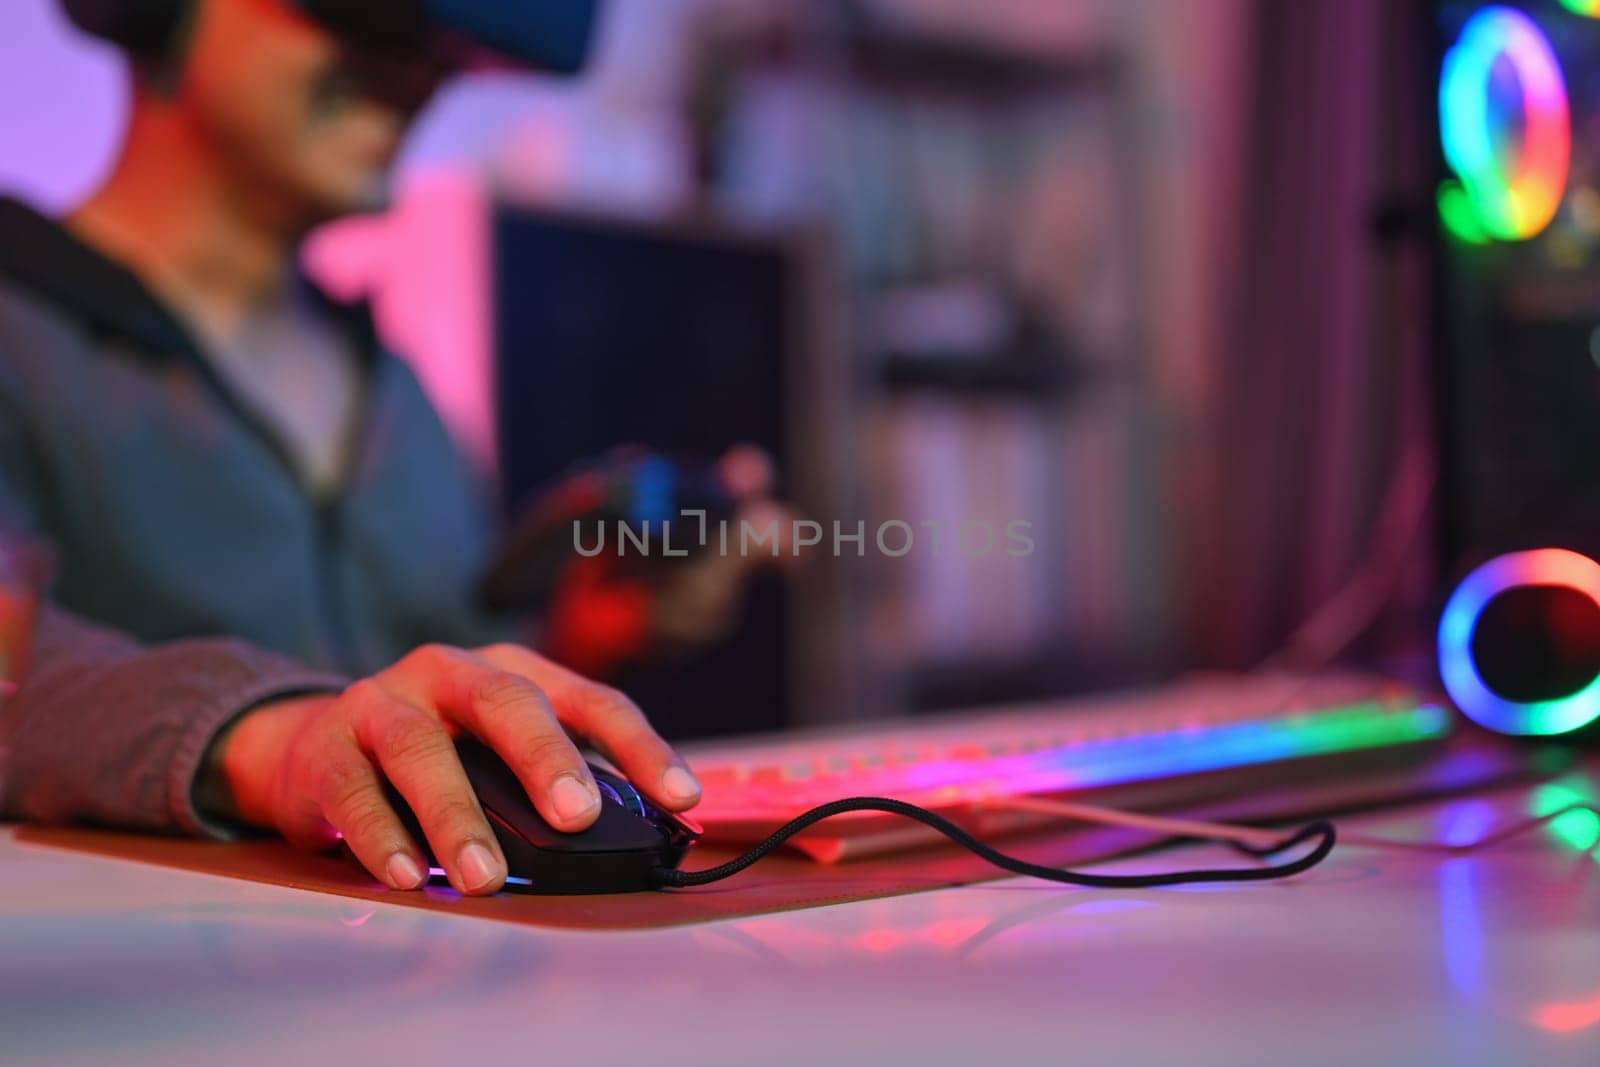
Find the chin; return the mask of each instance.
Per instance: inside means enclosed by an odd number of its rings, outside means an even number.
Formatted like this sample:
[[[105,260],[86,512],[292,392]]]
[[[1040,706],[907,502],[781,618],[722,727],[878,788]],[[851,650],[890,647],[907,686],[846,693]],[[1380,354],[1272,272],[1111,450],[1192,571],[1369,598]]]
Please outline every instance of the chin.
[[[314,183],[307,191],[312,225],[326,222],[343,216],[379,212],[389,206],[389,183],[386,171]]]

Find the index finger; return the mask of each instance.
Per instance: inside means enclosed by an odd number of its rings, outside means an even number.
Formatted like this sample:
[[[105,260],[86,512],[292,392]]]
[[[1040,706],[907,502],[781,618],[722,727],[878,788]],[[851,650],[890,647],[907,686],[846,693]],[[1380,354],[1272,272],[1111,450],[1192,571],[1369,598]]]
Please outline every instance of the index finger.
[[[590,827],[600,812],[600,794],[589,768],[556,717],[541,686],[525,672],[502,668],[480,656],[453,649],[430,646],[413,653],[390,683],[410,687],[416,698],[460,725],[497,752],[514,773],[544,820],[559,831],[574,832]]]
[[[558,721],[595,744],[633,784],[661,806],[671,811],[683,811],[700,801],[701,785],[668,743],[655,731],[642,711],[621,692],[589,680],[525,648],[507,644],[478,650],[477,654],[501,669],[535,679],[546,693]]]

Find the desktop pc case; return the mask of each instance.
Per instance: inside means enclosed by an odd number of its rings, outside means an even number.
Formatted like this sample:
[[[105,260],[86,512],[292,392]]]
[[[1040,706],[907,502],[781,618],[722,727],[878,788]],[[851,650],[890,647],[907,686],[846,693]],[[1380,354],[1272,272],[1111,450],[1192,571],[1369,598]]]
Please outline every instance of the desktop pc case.
[[[1438,469],[1437,528],[1441,578],[1448,594],[1439,634],[1441,674],[1469,715],[1450,677],[1472,666],[1496,698],[1515,704],[1560,703],[1576,699],[1600,674],[1600,613],[1591,561],[1600,559],[1600,4],[1587,0],[1529,0],[1513,5],[1457,1],[1427,5],[1436,47],[1427,101],[1435,117],[1437,256],[1434,359]],[[1512,726],[1501,710],[1472,716],[1500,729]],[[1590,710],[1600,709],[1600,695],[1590,690]]]
[[[1530,216],[1517,223],[1518,231],[1496,235],[1486,225],[1463,224],[1455,210],[1462,179],[1442,156],[1440,271],[1441,334],[1438,355],[1442,472],[1441,512],[1446,560],[1460,565],[1478,553],[1560,545],[1593,555],[1600,551],[1600,18],[1579,16],[1558,0],[1533,0],[1522,9],[1545,33],[1563,74],[1570,118],[1568,178],[1548,222],[1531,234],[1539,219]],[[1495,59],[1490,74],[1489,138],[1530,140],[1513,112],[1527,110],[1513,64]],[[1492,5],[1449,3],[1437,7],[1442,55],[1459,40],[1468,19]],[[1441,113],[1441,143],[1451,125],[1470,123],[1472,115],[1458,116],[1446,100]]]

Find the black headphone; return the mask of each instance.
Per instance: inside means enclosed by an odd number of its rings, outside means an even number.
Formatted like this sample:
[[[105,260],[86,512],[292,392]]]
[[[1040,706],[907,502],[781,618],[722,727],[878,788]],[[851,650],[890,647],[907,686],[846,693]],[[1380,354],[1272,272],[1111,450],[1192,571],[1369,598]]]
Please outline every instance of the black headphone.
[[[548,73],[576,74],[583,68],[594,37],[601,0],[291,0],[294,6],[338,36],[363,48],[399,56],[425,55],[455,70],[474,61],[471,49],[484,50]],[[59,0],[68,18],[84,32],[111,42],[137,57],[159,58],[167,54],[196,0]]]
[[[161,56],[169,48],[179,26],[192,4],[192,0],[60,0],[61,6],[70,20],[84,32],[108,41],[137,56]]]

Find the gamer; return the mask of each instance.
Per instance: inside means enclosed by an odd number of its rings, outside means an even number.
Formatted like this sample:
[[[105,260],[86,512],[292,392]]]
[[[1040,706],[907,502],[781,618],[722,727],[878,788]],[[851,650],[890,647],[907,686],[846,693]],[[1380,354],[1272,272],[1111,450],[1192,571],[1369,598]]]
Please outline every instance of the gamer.
[[[422,855],[383,796],[384,778],[409,802],[457,889],[491,893],[505,878],[505,861],[455,757],[452,734],[476,733],[505,757],[549,823],[573,831],[595,820],[601,794],[567,731],[587,737],[661,806],[679,811],[697,802],[700,786],[629,700],[505,639],[504,628],[476,610],[467,595],[484,560],[486,521],[436,415],[401,362],[381,351],[361,310],[336,304],[293,270],[297,243],[313,224],[370,206],[403,130],[445,73],[486,48],[549,71],[575,71],[590,37],[594,0],[356,2],[351,0],[63,0],[73,20],[128,52],[136,81],[128,137],[108,183],[60,225],[15,202],[0,203],[0,515],[15,533],[48,539],[60,554],[56,603],[40,612],[28,678],[1,710],[4,815],[222,835],[257,827],[314,848],[341,837],[373,875],[400,889],[424,882]]]

